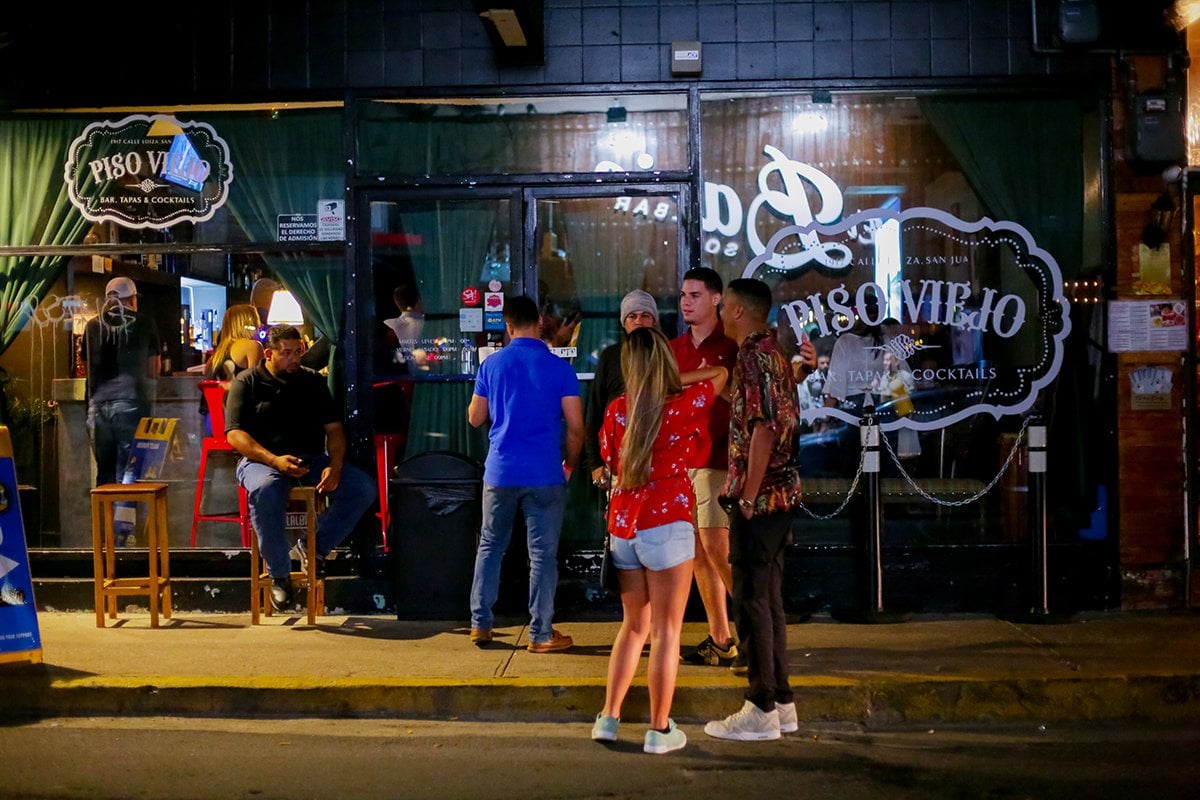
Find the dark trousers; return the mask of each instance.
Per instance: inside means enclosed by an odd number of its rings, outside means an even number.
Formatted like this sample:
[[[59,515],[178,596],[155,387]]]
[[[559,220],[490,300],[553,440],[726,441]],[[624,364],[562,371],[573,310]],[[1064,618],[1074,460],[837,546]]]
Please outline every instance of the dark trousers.
[[[735,620],[740,640],[739,649],[746,651],[749,686],[745,697],[768,713],[777,703],[791,703],[794,696],[788,681],[786,626],[782,595],[782,584],[785,549],[790,539],[791,512],[782,512],[745,519],[735,510],[730,516],[730,557],[733,575],[732,600]]]
[[[96,467],[96,486],[119,482],[131,482],[141,476],[135,473],[126,474],[133,442],[138,425],[142,417],[150,416],[151,408],[134,400],[90,401],[88,413],[87,427],[90,434]],[[136,522],[136,503],[120,502],[114,504],[114,531],[119,545],[124,544],[127,536],[133,532]]]

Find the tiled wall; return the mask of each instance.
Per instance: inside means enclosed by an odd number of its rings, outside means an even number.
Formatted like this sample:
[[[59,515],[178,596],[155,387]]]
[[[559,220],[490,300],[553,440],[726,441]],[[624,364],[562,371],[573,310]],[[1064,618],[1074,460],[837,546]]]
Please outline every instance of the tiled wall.
[[[688,83],[669,74],[669,42],[699,39],[704,45],[704,81],[812,80],[829,83],[882,81],[901,85],[926,79],[967,83],[980,79],[1106,72],[1106,57],[1034,54],[1030,0],[807,0],[796,2],[708,0],[544,0],[545,65],[500,69],[472,0],[279,0],[271,3],[216,0],[204,6],[154,5],[152,14],[127,13],[94,26],[32,25],[15,34],[11,45],[0,49],[0,108],[21,93],[35,105],[152,102],[279,100],[280,95],[339,97],[343,90],[430,87]],[[138,57],[120,70],[109,69],[124,53]],[[61,68],[69,53],[70,70]]]
[[[308,70],[311,86],[395,87],[518,84],[647,83],[673,80],[669,67],[669,42],[697,39],[704,45],[704,80],[840,79],[953,78],[1025,76],[1104,69],[1104,61],[1095,57],[1040,56],[1033,53],[1029,0],[913,0],[909,2],[814,0],[807,2],[712,2],[705,0],[545,0],[546,61],[545,66],[499,69],[472,2],[451,0],[447,2],[350,2],[340,11],[322,12],[308,23],[310,61],[319,56],[324,68]],[[257,75],[274,85],[302,85],[304,71],[300,52],[273,55],[270,76]],[[341,37],[345,56],[341,82],[335,56]]]

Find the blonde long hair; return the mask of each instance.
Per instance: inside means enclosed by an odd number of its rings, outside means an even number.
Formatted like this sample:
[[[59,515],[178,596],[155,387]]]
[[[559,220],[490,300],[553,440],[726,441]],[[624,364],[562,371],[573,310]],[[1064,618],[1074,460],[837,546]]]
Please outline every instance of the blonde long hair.
[[[237,339],[253,339],[261,325],[259,313],[253,305],[245,304],[236,304],[228,307],[223,317],[221,329],[208,362],[208,372],[219,372],[225,361],[229,358],[230,352]]]
[[[653,446],[661,427],[667,396],[680,393],[682,388],[678,367],[666,337],[655,328],[637,328],[628,335],[621,349],[621,366],[626,389],[627,426],[620,450],[618,485],[622,488],[635,488],[649,482]]]

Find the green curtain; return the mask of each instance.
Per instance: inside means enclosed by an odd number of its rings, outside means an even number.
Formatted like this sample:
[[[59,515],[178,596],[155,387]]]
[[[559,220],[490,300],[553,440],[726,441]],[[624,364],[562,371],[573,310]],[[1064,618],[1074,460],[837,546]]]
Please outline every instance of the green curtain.
[[[82,127],[77,120],[40,118],[7,120],[0,124],[0,244],[7,246],[66,246],[80,244],[90,225],[70,202],[63,172],[67,146]],[[66,256],[0,257],[0,353],[12,344],[34,310],[61,274],[67,263]]]
[[[1054,256],[1065,279],[1073,278],[1081,272],[1084,206],[1082,109],[1078,100],[1020,98],[1009,100],[922,99],[922,111],[958,162],[968,182],[995,219],[1014,221],[1029,230],[1038,244]]]
[[[458,329],[457,312],[461,287],[477,284],[500,209],[507,207],[499,201],[488,201],[484,204],[436,201],[428,211],[404,211],[401,216],[403,230],[419,237],[426,245],[410,251],[426,318],[422,335],[426,339],[446,338],[456,342],[465,336]],[[487,448],[486,431],[472,430],[465,419],[473,385],[470,381],[426,381],[416,380],[405,457],[432,450],[450,450],[484,461]],[[456,361],[444,369],[432,368],[445,375],[456,372],[459,365]]]
[[[959,163],[966,178],[995,218],[1013,221],[1026,227],[1039,245],[1054,256],[1066,281],[1082,273],[1085,203],[1083,110],[1079,101],[1023,98],[1011,100],[922,100],[922,109]],[[1086,331],[1075,329],[1065,345],[1069,357],[1064,358],[1057,380],[1043,393],[1042,410],[1047,419],[1055,452],[1070,454],[1070,468],[1053,471],[1055,514],[1080,514],[1086,526],[1103,458],[1079,458],[1095,449],[1096,439],[1092,433],[1104,426],[1099,406],[1089,395],[1094,369],[1088,364]]]
[[[342,159],[342,117],[340,108],[316,111],[282,112],[271,114],[205,115],[228,144],[234,171],[228,200],[231,213],[252,241],[276,240],[278,215],[302,213],[315,214],[320,199],[344,199]],[[305,314],[334,346],[340,341],[344,300],[344,258],[337,256],[267,253],[265,261],[300,302]]]

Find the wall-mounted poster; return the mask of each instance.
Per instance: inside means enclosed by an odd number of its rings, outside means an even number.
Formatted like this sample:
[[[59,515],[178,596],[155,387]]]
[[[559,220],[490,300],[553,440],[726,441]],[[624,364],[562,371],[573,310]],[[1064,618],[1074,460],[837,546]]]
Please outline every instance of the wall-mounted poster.
[[[1144,365],[1132,370],[1130,374],[1131,406],[1132,410],[1169,410],[1172,406],[1172,374],[1170,368],[1162,365]]]
[[[1179,299],[1142,301],[1111,301],[1108,305],[1108,350],[1112,352],[1183,351],[1187,349],[1188,332],[1186,303]]]

